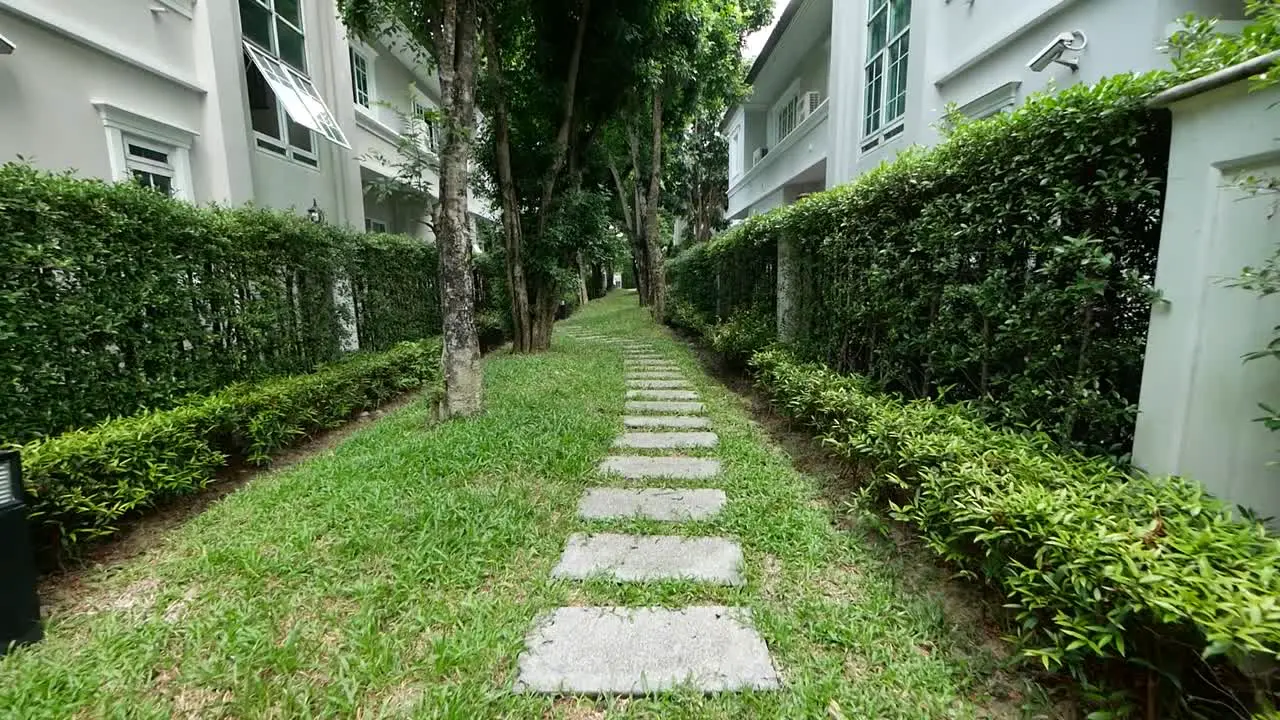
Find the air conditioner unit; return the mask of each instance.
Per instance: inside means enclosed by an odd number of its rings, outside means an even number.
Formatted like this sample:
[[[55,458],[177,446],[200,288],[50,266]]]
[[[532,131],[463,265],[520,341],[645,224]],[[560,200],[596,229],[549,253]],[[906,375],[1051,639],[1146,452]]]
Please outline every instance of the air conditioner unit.
[[[753,152],[752,158],[753,166],[761,161],[768,153],[768,147],[758,147]]]
[[[822,101],[822,96],[820,91],[813,90],[806,92],[802,98],[802,111],[806,116],[817,110]]]

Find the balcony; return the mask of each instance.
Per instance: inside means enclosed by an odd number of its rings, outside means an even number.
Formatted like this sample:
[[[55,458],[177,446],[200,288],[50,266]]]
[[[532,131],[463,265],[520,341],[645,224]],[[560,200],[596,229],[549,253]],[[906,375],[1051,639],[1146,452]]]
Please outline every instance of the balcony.
[[[824,100],[817,108],[763,157],[732,183],[728,195],[728,216],[732,219],[742,218],[756,211],[762,212],[792,201],[799,192],[806,192],[824,186],[826,162],[829,150],[828,125],[828,100]]]

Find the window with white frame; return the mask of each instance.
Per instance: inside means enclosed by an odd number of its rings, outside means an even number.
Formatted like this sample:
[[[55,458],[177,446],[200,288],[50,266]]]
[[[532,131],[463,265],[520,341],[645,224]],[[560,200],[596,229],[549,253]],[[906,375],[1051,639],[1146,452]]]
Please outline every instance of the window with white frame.
[[[370,110],[374,101],[373,68],[373,59],[371,53],[351,45],[349,50],[351,67],[353,99],[357,106]]]
[[[135,112],[106,101],[94,101],[94,105],[103,121],[112,178],[118,181],[131,181],[173,197],[194,202],[190,155],[190,150],[196,136],[195,132]]]
[[[174,182],[175,170],[170,159],[172,148],[152,143],[131,135],[124,135],[122,139],[125,149],[125,165],[133,180],[141,185],[166,195],[172,195],[175,189]]]
[[[410,122],[415,123],[415,131],[425,149],[435,152],[438,148],[437,128],[435,120],[436,112],[426,99],[415,91],[411,91],[411,104],[412,108]]]
[[[734,180],[741,174],[742,170],[743,150],[741,142],[741,127],[735,127],[731,132],[728,142],[729,157],[728,162],[730,180]]]
[[[900,134],[904,130],[903,120],[906,110],[911,0],[869,0],[867,56],[864,93],[863,150],[872,149],[885,140]]]
[[[307,64],[301,0],[239,0],[244,42],[246,75],[251,122],[259,148],[284,156],[311,167],[318,167],[318,157],[313,132],[343,147],[350,147],[343,133],[306,72]]]
[[[386,222],[381,220],[370,218],[365,218],[365,228],[366,232],[379,233],[386,233],[388,230],[388,226]]]
[[[798,124],[799,119],[800,101],[798,94],[791,92],[775,111],[775,133],[774,146],[778,144],[794,130]]]
[[[1017,95],[1020,85],[1020,81],[1013,81],[1002,84],[958,108],[957,112],[961,115],[972,120],[984,119],[1005,112],[1013,110],[1017,104]]]

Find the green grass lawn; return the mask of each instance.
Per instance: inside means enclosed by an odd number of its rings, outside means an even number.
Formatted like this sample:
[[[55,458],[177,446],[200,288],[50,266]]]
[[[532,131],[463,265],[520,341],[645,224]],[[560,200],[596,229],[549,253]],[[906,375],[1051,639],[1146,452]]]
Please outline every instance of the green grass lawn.
[[[685,534],[725,534],[739,539],[746,555],[748,583],[739,588],[710,588],[679,582],[641,586],[553,581],[548,576],[569,534],[584,527],[672,532],[672,527],[640,522],[584,524],[575,518],[576,502],[621,426],[624,380],[619,350],[597,343],[560,338],[550,353],[529,358],[496,353],[485,360],[486,414],[478,419],[428,427],[429,407],[413,404],[358,432],[343,444],[294,467],[258,478],[167,537],[153,552],[95,575],[86,591],[93,601],[49,619],[46,641],[0,660],[0,714],[25,718],[106,717],[324,717],[575,718],[961,718],[1041,716],[1037,691],[1015,680],[1024,700],[991,699],[1009,688],[979,629],[947,615],[939,593],[921,592],[892,545],[839,529],[835,511],[819,497],[819,480],[800,473],[746,416],[741,400],[702,374],[692,353],[647,319],[631,294],[618,294],[593,304],[568,322],[600,332],[649,339],[661,353],[676,358],[703,397],[720,438],[729,508],[717,521],[681,527]],[[516,696],[509,691],[524,635],[538,613],[563,605],[611,604],[680,606],[694,602],[750,606],[785,680],[783,692],[602,700]]]

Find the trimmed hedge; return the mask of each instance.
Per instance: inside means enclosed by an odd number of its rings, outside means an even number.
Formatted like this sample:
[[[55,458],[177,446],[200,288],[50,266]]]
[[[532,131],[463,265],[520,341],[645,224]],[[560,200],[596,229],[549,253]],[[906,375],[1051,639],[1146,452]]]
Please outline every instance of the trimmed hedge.
[[[437,340],[401,344],[381,353],[358,353],[308,374],[234,385],[214,394],[190,399],[174,408],[103,422],[97,426],[27,443],[22,449],[24,480],[37,547],[48,554],[72,554],[91,541],[113,534],[121,521],[163,501],[203,489],[221,468],[237,457],[253,464],[266,464],[271,453],[313,433],[340,425],[357,411],[373,408],[409,389],[438,382],[440,346]]]
[[[436,335],[440,326],[435,249],[416,239],[365,234],[311,222],[291,213],[252,208],[197,207],[128,183],[114,184],[39,171],[25,164],[0,164],[0,342],[4,347],[4,403],[0,405],[0,442],[21,442],[142,410],[172,407],[185,394],[210,392],[239,380],[306,372],[341,355],[344,327],[353,321],[363,349],[386,349],[397,342]],[[336,288],[350,287],[357,315],[349,319],[334,299]]]
[[[1203,657],[1218,676],[1273,671],[1280,651],[1280,544],[1260,522],[1239,519],[1192,481],[1123,472],[1104,460],[1059,452],[1049,437],[996,429],[976,419],[971,407],[904,400],[878,392],[878,384],[865,378],[842,376],[822,365],[800,363],[782,349],[759,352],[750,360],[756,381],[781,413],[815,430],[825,448],[862,466],[872,492],[890,501],[894,517],[915,526],[928,546],[967,576],[999,588],[1014,611],[1024,654],[1051,668],[1066,667],[1083,678],[1102,661],[1123,661],[1140,670],[1155,668],[1168,698],[1161,716],[1193,694],[1178,683],[1197,679],[1191,667]]]
[[[1146,99],[1168,81],[1159,75],[1117,77],[1033,98],[1012,113],[956,126],[947,139],[933,148],[911,150],[848,184],[748,220],[706,244],[693,247],[670,263],[674,321],[715,327],[741,313],[773,314],[778,243],[795,257],[792,288],[795,347],[804,356],[872,379],[882,388],[912,396],[975,400],[989,420],[1012,426],[1040,428],[1065,445],[1122,456],[1129,451],[1137,403],[1157,253],[1169,141],[1168,113],[1147,108]]]

